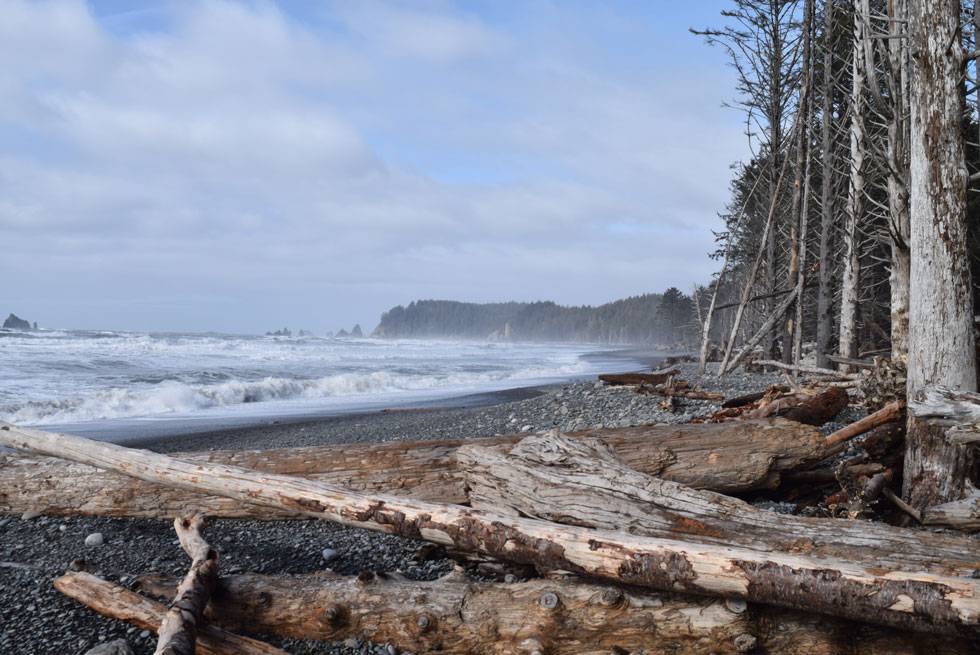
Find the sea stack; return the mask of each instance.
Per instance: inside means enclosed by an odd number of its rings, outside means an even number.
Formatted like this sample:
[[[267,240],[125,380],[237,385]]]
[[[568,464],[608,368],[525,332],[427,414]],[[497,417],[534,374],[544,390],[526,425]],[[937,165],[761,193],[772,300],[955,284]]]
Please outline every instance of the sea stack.
[[[2,328],[9,329],[27,331],[31,331],[32,327],[30,322],[19,317],[12,313],[11,312],[4,322]],[[36,329],[36,322],[34,329]]]

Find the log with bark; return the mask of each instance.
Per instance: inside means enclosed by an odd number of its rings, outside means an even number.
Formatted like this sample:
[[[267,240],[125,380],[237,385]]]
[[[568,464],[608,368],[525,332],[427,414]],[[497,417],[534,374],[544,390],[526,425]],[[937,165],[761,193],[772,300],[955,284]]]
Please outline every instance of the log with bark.
[[[302,639],[339,640],[352,636],[395,645],[400,650],[466,655],[498,655],[538,651],[555,655],[595,655],[613,653],[669,653],[673,655],[752,652],[773,655],[826,655],[965,654],[977,651],[964,641],[883,629],[730,600],[712,600],[563,579],[496,584],[469,582],[456,572],[434,582],[409,581],[397,576],[363,576],[359,579],[326,573],[300,576],[236,575],[222,578],[207,619],[229,630],[250,630]],[[168,598],[174,588],[174,579],[154,575],[137,578],[138,589],[151,595]]]
[[[711,544],[700,540],[667,539],[630,534],[624,531],[574,526],[451,505],[424,502],[382,494],[362,494],[324,483],[221,465],[187,462],[163,455],[41,430],[3,426],[0,430],[0,445],[107,468],[141,479],[292,511],[341,524],[424,540],[460,550],[548,570],[558,570],[639,587],[745,599],[910,630],[977,635],[980,624],[980,579],[958,575],[957,557],[946,557],[946,571],[890,569],[884,561],[868,567],[865,562],[807,555],[809,544],[801,544],[787,552],[762,552],[740,546]]]
[[[167,613],[167,606],[120,586],[84,572],[70,572],[54,580],[54,585],[60,592],[105,616],[127,622],[139,628],[156,632]],[[200,627],[196,643],[196,655],[287,655],[285,651],[258,640],[231,633],[214,626],[206,624]]]
[[[192,561],[190,570],[178,586],[172,602],[158,629],[158,643],[154,655],[194,655],[196,638],[204,613],[218,578],[218,554],[203,538],[201,531],[204,519],[200,514],[191,517],[175,519],[174,524],[180,545]]]
[[[777,486],[781,473],[823,458],[823,439],[818,431],[786,420],[745,421],[729,425],[662,425],[574,432],[574,436],[601,438],[614,447],[619,457],[633,468],[694,486],[732,493]],[[295,513],[149,484],[126,476],[60,460],[0,455],[0,513],[19,515],[32,510],[51,515],[93,515],[131,517],[175,517],[198,512],[212,517],[287,518]],[[186,461],[233,465],[254,470],[310,478],[364,492],[387,491],[423,500],[462,504],[469,501],[455,458],[456,449],[469,441],[460,439],[376,444],[353,444],[281,449],[184,453],[175,456]],[[482,445],[508,450],[526,434],[479,440]]]
[[[478,654],[529,653],[569,654],[623,652],[667,652],[681,654],[744,652],[757,642],[748,612],[723,600],[685,597],[562,579],[543,579],[514,583],[475,583],[456,572],[436,581],[411,581],[396,575],[366,574],[354,577],[326,573],[300,576],[237,575],[223,578],[208,613],[209,620],[231,631],[248,630],[303,639],[338,641],[352,636],[395,645],[398,649],[417,653]],[[173,591],[173,579],[145,575],[136,581],[141,591],[163,598]]]

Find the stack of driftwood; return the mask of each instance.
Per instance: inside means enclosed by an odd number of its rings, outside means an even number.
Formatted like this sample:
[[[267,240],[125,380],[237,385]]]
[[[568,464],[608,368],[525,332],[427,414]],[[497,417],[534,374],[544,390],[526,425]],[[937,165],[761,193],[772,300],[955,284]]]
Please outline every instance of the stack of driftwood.
[[[100,612],[159,632],[159,653],[200,653],[278,653],[278,649],[235,632],[330,640],[358,636],[411,652],[552,654],[557,653],[971,653],[980,635],[980,542],[965,534],[924,528],[921,524],[980,529],[976,504],[914,512],[891,491],[901,474],[904,402],[892,400],[864,419],[826,436],[815,427],[836,415],[849,401],[844,388],[792,383],[726,402],[721,412],[702,423],[512,436],[477,440],[422,441],[169,456],[9,425],[0,427],[0,444],[50,457],[6,457],[0,466],[0,512],[171,518],[193,565],[183,581],[145,575],[139,582],[143,595],[77,571],[56,580],[57,589]],[[458,558],[505,574],[509,565],[536,572],[528,581],[474,582],[462,568],[437,582],[416,582],[391,574],[284,576],[220,575],[218,554],[200,536],[202,516],[277,519],[307,516],[428,541]],[[949,423],[959,443],[977,443],[980,398],[936,392],[918,414]],[[679,384],[673,373],[662,379],[606,379],[647,392],[695,391]],[[749,502],[761,499],[792,501],[809,515],[775,513]],[[861,434],[863,448],[847,448]]]

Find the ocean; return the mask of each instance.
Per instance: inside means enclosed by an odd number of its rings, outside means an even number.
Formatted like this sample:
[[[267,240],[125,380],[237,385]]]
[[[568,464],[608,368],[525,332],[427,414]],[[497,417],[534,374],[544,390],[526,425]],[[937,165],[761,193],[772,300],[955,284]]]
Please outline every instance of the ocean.
[[[23,332],[0,330],[0,421],[96,436],[126,430],[149,434],[176,433],[217,426],[254,423],[274,417],[316,416],[412,405],[482,393],[552,383],[592,376],[600,372],[635,370],[640,362],[608,346],[560,344],[357,339],[106,331],[50,330]]]

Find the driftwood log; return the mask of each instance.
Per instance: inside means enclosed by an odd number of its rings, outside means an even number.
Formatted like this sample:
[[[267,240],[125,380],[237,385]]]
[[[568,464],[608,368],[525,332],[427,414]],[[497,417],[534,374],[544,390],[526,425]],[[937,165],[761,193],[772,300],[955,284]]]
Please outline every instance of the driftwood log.
[[[194,655],[196,638],[205,610],[218,579],[218,555],[203,538],[200,531],[205,519],[200,515],[187,518],[176,518],[174,523],[180,544],[192,561],[190,569],[177,588],[170,606],[159,627],[157,648],[154,655]]]
[[[408,581],[399,576],[366,574],[356,577],[325,574],[306,576],[237,575],[224,578],[207,615],[209,620],[229,630],[249,630],[298,638],[336,641],[352,636],[395,645],[398,649],[418,653],[477,654],[528,653],[570,654],[649,651],[682,654],[745,652],[758,642],[744,606],[716,599],[690,598],[567,580],[534,580],[516,583],[474,583],[455,573],[433,582]],[[173,591],[173,579],[145,576],[137,579],[140,590],[162,598]]]
[[[640,536],[625,532],[567,525],[451,505],[424,502],[387,495],[356,493],[335,485],[221,465],[186,462],[168,456],[37,430],[4,426],[0,430],[0,445],[108,468],[148,481],[225,496],[245,502],[287,509],[340,524],[421,539],[460,550],[548,570],[564,570],[583,576],[651,589],[679,591],[712,596],[733,597],[906,629],[977,636],[980,623],[980,579],[956,575],[955,567],[946,573],[898,570],[883,566],[867,567],[860,562],[808,556],[806,543],[792,552],[767,553],[738,546]]]
[[[459,457],[465,466],[473,507],[510,511],[550,521],[607,530],[621,529],[636,535],[750,549],[765,553],[805,553],[808,557],[844,560],[870,568],[875,567],[971,577],[980,565],[978,543],[971,538],[904,529],[873,522],[791,516],[759,509],[740,500],[712,492],[697,490],[634,471],[621,463],[602,442],[573,440],[554,433],[527,437],[507,455],[473,445],[460,448]]]
[[[632,468],[696,487],[732,493],[777,486],[782,473],[823,458],[824,440],[817,430],[788,421],[743,421],[726,425],[659,425],[620,429],[585,430],[571,435],[603,439],[615,449],[618,457]],[[175,517],[197,512],[211,517],[278,518],[296,517],[296,513],[147,483],[130,477],[58,459],[0,455],[0,514],[19,515],[32,510],[51,515],[93,515],[127,517]],[[304,477],[370,493],[382,491],[430,501],[463,504],[468,502],[465,486],[455,458],[456,449],[472,440],[435,440],[378,444],[350,444],[302,448],[186,453],[174,456],[187,461],[238,466],[258,471]],[[482,445],[507,451],[526,434],[479,440]]]
[[[777,397],[759,407],[749,411],[744,415],[750,418],[780,417],[800,423],[816,426],[820,426],[830,421],[849,405],[849,398],[847,392],[840,388],[828,388],[816,393],[807,393],[793,394]]]
[[[54,580],[54,585],[60,592],[105,616],[127,622],[140,628],[156,632],[167,613],[167,606],[120,586],[84,572],[70,572]],[[285,651],[255,639],[237,635],[211,625],[202,625],[198,632],[195,652],[199,655],[287,655]]]
[[[417,653],[440,652],[449,655],[496,655],[540,652],[555,655],[606,655],[610,653],[668,653],[672,655],[749,652],[772,655],[912,655],[965,654],[978,652],[964,641],[875,628],[854,623],[747,604],[741,601],[707,599],[560,579],[501,584],[471,583],[455,573],[433,582],[408,581],[397,576],[363,576],[356,578],[326,574],[302,576],[237,575],[223,578],[208,613],[209,620],[229,630],[249,630],[303,639],[338,640],[354,636]],[[159,576],[141,576],[137,581],[140,590],[155,596],[170,597],[176,580]]]
[[[646,373],[632,372],[634,373],[602,374],[598,376],[598,379],[608,385],[613,386],[654,385],[663,383],[673,376],[680,373],[679,369],[673,367]]]

